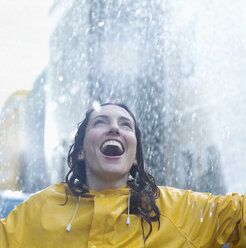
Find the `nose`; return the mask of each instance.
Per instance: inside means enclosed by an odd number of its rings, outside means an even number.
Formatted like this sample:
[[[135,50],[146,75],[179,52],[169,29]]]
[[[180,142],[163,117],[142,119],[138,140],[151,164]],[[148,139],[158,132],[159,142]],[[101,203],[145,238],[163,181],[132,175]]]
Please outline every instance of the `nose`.
[[[109,134],[119,135],[120,133],[120,131],[118,123],[115,121],[111,123],[109,129]]]

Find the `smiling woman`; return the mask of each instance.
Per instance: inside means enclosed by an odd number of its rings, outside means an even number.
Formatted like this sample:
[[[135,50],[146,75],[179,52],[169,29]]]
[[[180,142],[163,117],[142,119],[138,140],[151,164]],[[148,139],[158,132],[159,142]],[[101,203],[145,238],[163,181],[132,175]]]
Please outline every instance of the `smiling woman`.
[[[134,116],[130,110],[123,104],[107,103],[101,105],[99,109],[90,109],[78,129],[74,142],[70,148],[67,161],[70,169],[66,177],[66,182],[54,185],[32,196],[10,213],[8,217],[0,221],[0,248],[23,247],[90,247],[135,248],[139,247],[158,248],[166,247],[171,248],[202,248],[221,247],[226,243],[230,242],[231,247],[246,247],[246,205],[243,194],[228,194],[224,197],[205,193],[198,193],[166,187],[157,187],[154,179],[145,169],[142,151],[141,134]]]
[[[126,110],[116,105],[107,105],[102,107],[100,113],[94,112],[91,114],[86,131],[82,152],[84,156],[86,167],[87,184],[91,189],[101,190],[112,187],[115,188],[126,185],[129,171],[133,164],[136,163],[136,141],[134,120],[132,118]]]
[[[134,116],[130,110],[124,104],[106,103],[101,105],[97,111],[91,109],[87,111],[86,117],[79,127],[76,135],[74,144],[70,148],[68,159],[68,163],[71,168],[66,177],[66,182],[70,189],[76,196],[88,192],[88,188],[100,191],[109,188],[119,188],[128,185],[133,191],[130,203],[131,209],[137,215],[141,216],[141,221],[145,220],[150,226],[149,232],[145,239],[147,239],[152,230],[152,226],[151,222],[159,221],[159,209],[155,202],[159,195],[159,190],[152,176],[145,172],[143,158],[141,140],[141,133],[138,127]],[[129,173],[134,178],[138,180],[128,180]]]

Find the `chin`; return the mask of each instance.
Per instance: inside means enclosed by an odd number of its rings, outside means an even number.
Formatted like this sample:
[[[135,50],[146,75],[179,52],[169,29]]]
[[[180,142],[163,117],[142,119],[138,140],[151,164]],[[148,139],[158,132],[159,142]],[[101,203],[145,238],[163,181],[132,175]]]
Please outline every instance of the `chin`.
[[[111,177],[109,176],[116,177],[122,177],[126,175],[127,173],[128,175],[128,171],[125,170],[125,169],[118,167],[115,166],[117,165],[111,165],[109,169],[107,165],[107,168],[103,167],[105,168],[102,168],[103,174],[108,176]],[[112,168],[113,166],[117,168]]]

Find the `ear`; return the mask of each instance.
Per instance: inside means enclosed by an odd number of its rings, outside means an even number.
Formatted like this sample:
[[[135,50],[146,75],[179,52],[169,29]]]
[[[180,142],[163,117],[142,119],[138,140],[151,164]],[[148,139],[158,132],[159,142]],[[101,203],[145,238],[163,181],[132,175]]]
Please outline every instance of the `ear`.
[[[78,155],[78,160],[84,160],[84,151],[82,150]]]
[[[137,160],[135,159],[133,163],[134,166],[137,166]]]

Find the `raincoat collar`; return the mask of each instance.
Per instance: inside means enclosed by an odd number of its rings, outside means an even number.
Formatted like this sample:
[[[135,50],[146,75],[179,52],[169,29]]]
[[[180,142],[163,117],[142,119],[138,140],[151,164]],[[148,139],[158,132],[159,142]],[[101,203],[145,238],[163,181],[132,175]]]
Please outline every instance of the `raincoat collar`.
[[[93,196],[97,196],[102,195],[102,194],[106,196],[109,195],[116,195],[114,196],[119,195],[119,196],[122,195],[128,195],[129,191],[129,189],[127,185],[123,186],[119,188],[109,188],[101,191],[90,189],[89,188],[89,193],[86,194]]]

